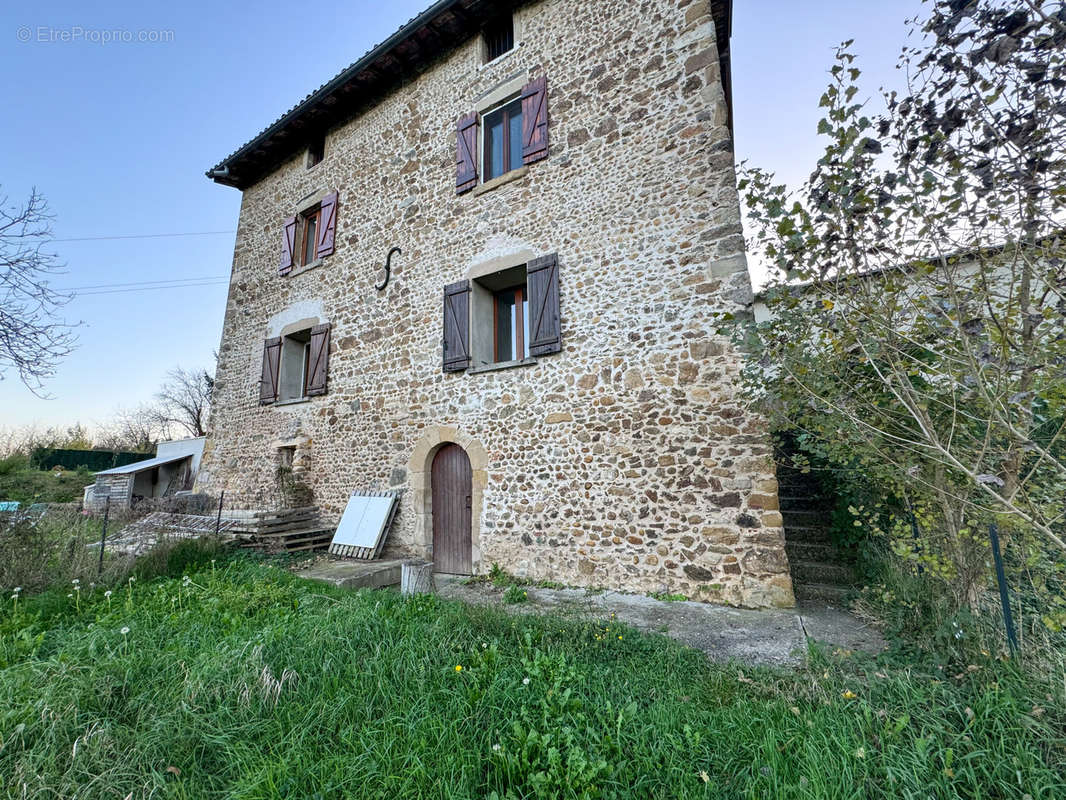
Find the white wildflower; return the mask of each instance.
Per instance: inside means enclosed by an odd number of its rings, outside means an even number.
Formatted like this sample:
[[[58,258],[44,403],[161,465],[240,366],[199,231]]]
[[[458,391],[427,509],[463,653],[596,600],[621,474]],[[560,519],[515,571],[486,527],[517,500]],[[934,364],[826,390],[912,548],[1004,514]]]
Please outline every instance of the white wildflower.
[[[126,635],[130,632],[130,628],[128,626],[124,626],[120,629],[120,633],[124,636]]]
[[[109,598],[113,595],[111,590],[107,590],[103,593],[105,598]]]
[[[501,745],[499,743],[495,743],[492,747],[493,751],[497,751],[497,752],[501,749]]]
[[[530,683],[530,679],[529,677],[525,677],[522,681],[523,685],[529,685]]]

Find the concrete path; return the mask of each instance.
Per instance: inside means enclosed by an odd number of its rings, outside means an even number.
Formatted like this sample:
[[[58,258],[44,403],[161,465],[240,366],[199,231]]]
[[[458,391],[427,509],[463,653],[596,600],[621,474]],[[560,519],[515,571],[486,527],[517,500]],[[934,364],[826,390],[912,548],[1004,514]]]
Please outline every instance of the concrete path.
[[[614,618],[644,632],[663,634],[704,652],[711,660],[723,662],[733,660],[751,664],[784,666],[801,663],[806,656],[808,637],[836,648],[877,652],[885,646],[884,638],[847,611],[824,606],[789,609],[747,610],[690,601],[661,601],[646,596],[608,591],[592,594],[580,589],[550,589],[526,587],[527,603],[505,604],[501,590],[488,583],[437,575],[435,581],[439,595],[474,604],[496,606],[515,613],[548,613],[590,619]]]
[[[800,664],[806,655],[808,638],[836,648],[877,652],[886,644],[877,632],[846,611],[821,604],[808,605],[795,609],[747,610],[689,601],[671,602],[639,595],[608,591],[593,593],[580,589],[553,589],[526,587],[527,603],[505,604],[502,591],[489,582],[439,574],[435,576],[436,591],[444,597],[478,605],[498,607],[509,612],[550,614],[589,619],[616,619],[644,632],[664,634],[702,651],[714,661],[781,666]],[[327,558],[318,560],[296,573],[301,577],[328,582],[344,588],[376,588],[399,583],[400,561],[359,562]]]

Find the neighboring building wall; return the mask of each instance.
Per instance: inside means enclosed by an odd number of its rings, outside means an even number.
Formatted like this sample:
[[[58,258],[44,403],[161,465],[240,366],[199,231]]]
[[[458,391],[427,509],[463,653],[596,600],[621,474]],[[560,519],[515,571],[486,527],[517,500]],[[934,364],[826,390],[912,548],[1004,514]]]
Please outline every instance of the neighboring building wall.
[[[291,447],[294,471],[309,481],[325,514],[338,517],[351,490],[371,488],[404,488],[390,546],[429,556],[431,537],[428,466],[441,441],[459,441],[471,457],[474,473],[474,571],[486,572],[493,563],[526,577],[647,592],[682,592],[695,598],[755,606],[793,603],[770,448],[763,422],[747,412],[736,392],[740,356],[713,333],[712,311],[742,309],[752,300],[742,241],[731,141],[708,2],[671,0],[532,3],[516,12],[522,43],[499,61],[482,66],[480,41],[470,40],[425,73],[327,137],[325,161],[307,170],[303,152],[244,193],[214,394],[212,429],[197,487],[250,507],[272,503],[279,447]],[[441,369],[441,305],[445,284],[558,252],[563,352],[505,371],[444,374]],[[456,120],[498,85],[543,76],[548,80],[550,156],[492,192],[455,194]],[[264,339],[303,318],[333,323],[328,393],[297,404],[263,407],[258,401]],[[277,276],[280,226],[305,197],[340,190],[336,252],[319,267]],[[394,245],[401,247],[387,291],[375,292],[385,254]]]
[[[118,509],[129,508],[134,475],[130,474],[121,475],[97,476],[92,492],[85,495],[85,509],[91,511],[103,511],[109,497],[111,507]]]
[[[171,458],[182,455],[189,455],[191,459],[191,469],[193,476],[198,472],[205,444],[205,436],[158,443],[156,457]]]

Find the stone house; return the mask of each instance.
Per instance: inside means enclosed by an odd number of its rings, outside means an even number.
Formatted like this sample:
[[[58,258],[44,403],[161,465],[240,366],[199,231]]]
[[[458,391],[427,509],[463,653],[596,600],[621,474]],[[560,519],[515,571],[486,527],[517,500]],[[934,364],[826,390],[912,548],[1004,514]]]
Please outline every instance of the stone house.
[[[211,430],[197,484],[254,508],[273,502],[279,468],[304,482],[325,514],[339,516],[352,490],[396,488],[403,496],[387,550],[432,558],[439,572],[485,573],[495,564],[518,575],[570,584],[686,594],[704,600],[752,606],[793,604],[769,443],[762,422],[745,410],[734,388],[740,356],[713,333],[712,310],[748,308],[751,299],[735,180],[729,109],[729,0],[541,0],[537,2],[438,1],[208,172],[209,178],[243,192],[217,375]]]

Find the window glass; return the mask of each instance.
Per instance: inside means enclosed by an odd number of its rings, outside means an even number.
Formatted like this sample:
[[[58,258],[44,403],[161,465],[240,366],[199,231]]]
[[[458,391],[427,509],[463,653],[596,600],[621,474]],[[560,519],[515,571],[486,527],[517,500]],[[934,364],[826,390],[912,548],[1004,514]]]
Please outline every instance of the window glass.
[[[483,116],[483,174],[485,182],[521,166],[522,126],[521,101],[515,100]]]
[[[317,228],[318,216],[317,212],[306,218],[305,225],[303,264],[308,264],[315,260],[315,252],[317,236]]]
[[[504,163],[504,129],[503,108],[486,116],[484,129],[485,133],[484,153],[485,157],[484,175],[486,180],[490,180],[503,174],[506,170]]]
[[[497,294],[497,328],[496,355],[497,361],[507,361],[516,360],[515,345],[517,340],[515,290],[507,290]]]
[[[522,165],[522,126],[521,101],[519,101],[513,105],[515,112],[509,115],[509,169],[516,169]]]

